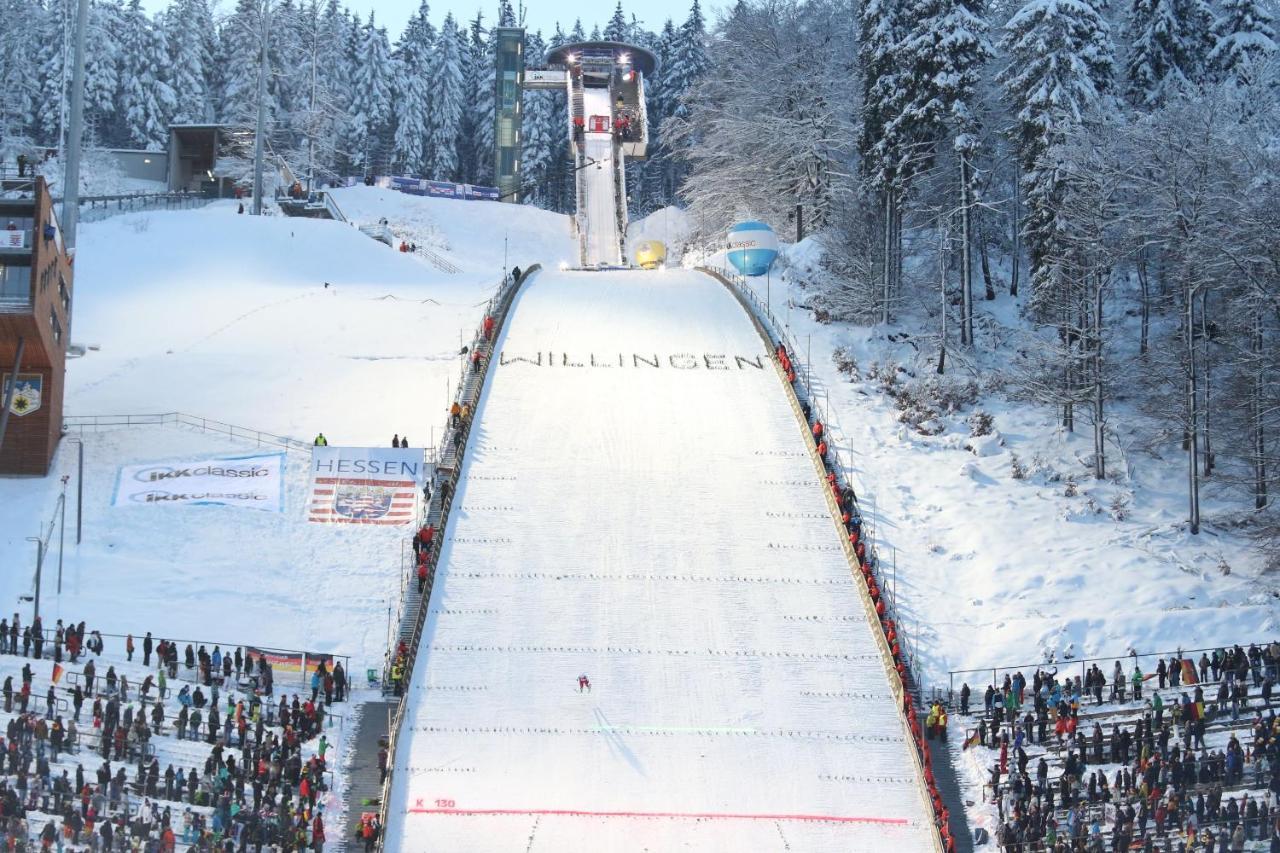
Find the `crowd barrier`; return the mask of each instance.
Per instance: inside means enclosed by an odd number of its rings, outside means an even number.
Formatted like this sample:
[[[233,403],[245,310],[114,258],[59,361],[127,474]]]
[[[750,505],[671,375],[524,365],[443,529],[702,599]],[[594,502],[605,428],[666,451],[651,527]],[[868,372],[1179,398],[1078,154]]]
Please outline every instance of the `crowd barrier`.
[[[179,412],[170,413],[107,415],[68,415],[63,417],[63,433],[93,431],[112,428],[179,424],[232,437],[255,441],[260,446],[265,444],[282,447],[287,451],[311,452],[313,444],[298,439]]]
[[[925,736],[911,689],[912,674],[902,648],[905,644],[892,605],[881,592],[882,580],[873,539],[864,538],[862,518],[855,491],[850,506],[844,508],[846,487],[852,488],[848,472],[829,450],[825,456],[819,453],[819,443],[825,443],[827,415],[815,405],[808,377],[803,377],[791,365],[782,363],[777,353],[795,353],[794,343],[782,331],[768,306],[762,304],[743,279],[730,271],[703,267],[698,269],[719,281],[732,293],[745,310],[771,353],[771,360],[788,392],[787,397],[802,427],[810,457],[821,479],[829,485],[823,490],[852,572],[864,581],[856,585],[868,620],[880,628],[874,634],[890,687],[898,703],[905,735],[914,748],[910,752],[923,785],[919,791],[928,813],[934,816],[934,840],[937,853],[953,853],[957,846],[951,832],[949,815],[933,774],[929,740]],[[814,424],[823,423],[823,436],[815,436]],[[846,511],[852,520],[844,522]]]

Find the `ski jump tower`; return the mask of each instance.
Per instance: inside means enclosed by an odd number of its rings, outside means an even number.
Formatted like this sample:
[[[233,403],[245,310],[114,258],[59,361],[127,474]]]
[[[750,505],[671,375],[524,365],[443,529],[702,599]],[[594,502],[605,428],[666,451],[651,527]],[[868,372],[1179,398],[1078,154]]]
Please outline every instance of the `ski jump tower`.
[[[656,69],[656,56],[643,48],[623,43],[601,41],[566,44],[549,52],[547,71],[530,70],[525,81],[529,88],[564,86],[567,92],[568,118],[570,129],[570,155],[574,165],[577,205],[576,224],[582,266],[621,266],[627,218],[627,196],[624,167],[626,159],[644,159],[647,149],[648,131],[643,77]]]

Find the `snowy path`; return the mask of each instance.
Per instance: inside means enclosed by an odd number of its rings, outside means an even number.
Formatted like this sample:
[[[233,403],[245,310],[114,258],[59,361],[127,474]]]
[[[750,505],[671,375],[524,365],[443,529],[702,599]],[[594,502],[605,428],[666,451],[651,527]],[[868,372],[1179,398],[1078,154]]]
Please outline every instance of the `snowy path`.
[[[583,169],[582,174],[586,184],[587,248],[587,265],[618,265],[621,261],[616,206],[613,155],[614,150],[612,132],[585,134],[585,156],[597,164]],[[584,88],[584,110],[589,122],[591,116],[610,116],[609,90],[602,88]]]
[[[689,272],[544,274],[525,288],[499,345],[501,360],[483,397],[445,545],[396,762],[389,841],[391,850],[505,851],[774,850],[929,850],[932,839],[894,702],[798,426],[758,336],[732,296],[713,280]],[[593,693],[576,692],[580,673],[591,676]]]

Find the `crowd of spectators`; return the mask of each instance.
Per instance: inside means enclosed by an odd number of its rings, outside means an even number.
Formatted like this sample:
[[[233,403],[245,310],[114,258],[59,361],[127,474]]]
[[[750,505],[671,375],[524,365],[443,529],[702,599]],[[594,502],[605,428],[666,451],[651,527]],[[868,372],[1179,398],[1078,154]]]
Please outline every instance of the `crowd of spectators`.
[[[244,646],[230,650],[154,639],[149,632],[139,643],[128,635],[114,658],[104,658],[105,642],[97,631],[86,635],[84,622],[47,629],[37,622],[24,627],[17,614],[0,622],[0,654],[24,658],[15,687],[12,672],[4,680],[4,733],[0,741],[0,826],[9,850],[48,849],[170,853],[180,847],[201,850],[322,850],[326,835],[322,799],[330,784],[326,722],[330,707],[346,698],[348,683],[342,666],[323,659],[309,676],[310,694],[277,693],[273,666],[266,655]],[[49,683],[44,690],[35,687],[37,668]],[[0,656],[0,668],[17,665]],[[52,661],[52,672],[45,676],[45,661]]]
[[[965,749],[986,749],[991,760],[986,794],[997,810],[996,843],[1003,851],[1200,851],[1222,853],[1252,849],[1280,850],[1280,721],[1271,700],[1280,667],[1280,642],[1160,657],[1146,673],[1135,656],[1126,665],[1116,660],[1108,675],[1097,663],[1070,677],[1051,669],[1033,671],[1030,682],[1018,671],[985,688],[976,721],[966,730]],[[969,716],[972,695],[967,683],[960,691],[960,714]]]

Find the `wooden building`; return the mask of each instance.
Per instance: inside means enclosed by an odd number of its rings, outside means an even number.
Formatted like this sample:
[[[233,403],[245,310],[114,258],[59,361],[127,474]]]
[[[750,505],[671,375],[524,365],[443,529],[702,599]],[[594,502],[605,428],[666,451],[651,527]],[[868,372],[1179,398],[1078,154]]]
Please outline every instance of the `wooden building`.
[[[43,178],[36,178],[30,198],[0,199],[0,407],[9,399],[8,418],[3,418],[4,430],[0,435],[0,474],[46,475],[61,435],[66,357],[71,325],[72,271],[50,194]],[[16,373],[16,387],[9,394]]]

